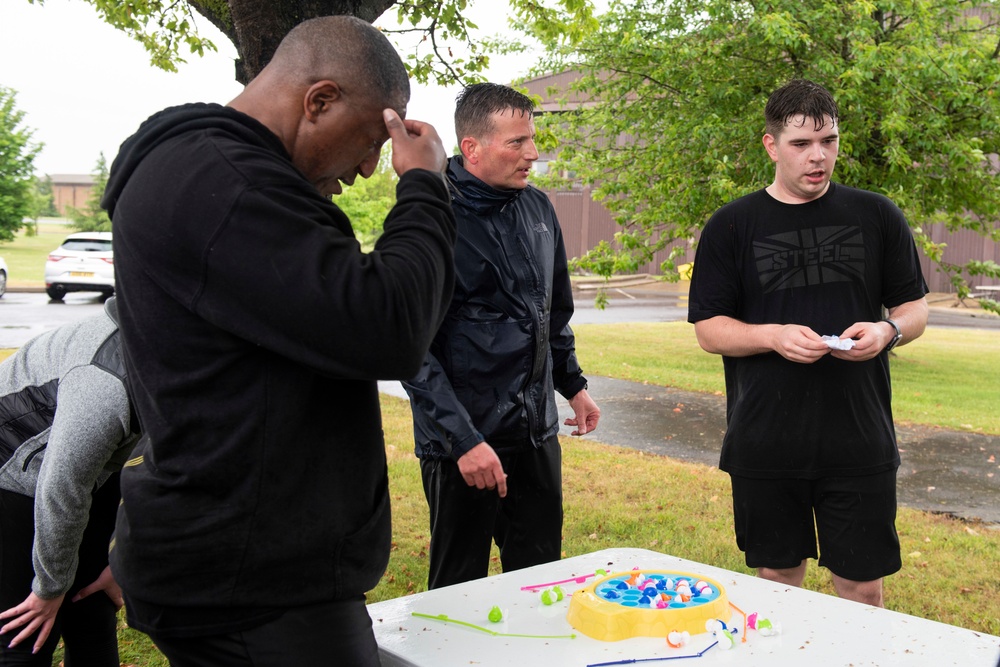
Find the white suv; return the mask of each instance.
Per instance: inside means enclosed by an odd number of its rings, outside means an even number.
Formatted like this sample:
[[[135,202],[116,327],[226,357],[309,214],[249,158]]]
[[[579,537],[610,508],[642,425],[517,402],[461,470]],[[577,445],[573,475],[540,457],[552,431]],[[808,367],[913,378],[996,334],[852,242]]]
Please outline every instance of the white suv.
[[[108,232],[82,232],[69,235],[61,246],[48,255],[45,267],[46,292],[51,300],[61,301],[67,292],[96,291],[110,297],[115,291],[115,282],[112,246],[112,234]]]
[[[8,274],[8,269],[6,264],[2,257],[0,257],[0,298],[5,294],[6,290]]]

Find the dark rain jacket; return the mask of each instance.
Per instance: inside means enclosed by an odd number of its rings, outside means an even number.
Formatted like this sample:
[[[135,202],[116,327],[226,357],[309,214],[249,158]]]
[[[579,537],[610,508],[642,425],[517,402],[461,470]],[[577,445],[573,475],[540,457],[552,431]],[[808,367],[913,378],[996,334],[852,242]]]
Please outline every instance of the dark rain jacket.
[[[563,240],[554,209],[545,194],[531,186],[521,190],[498,191],[467,172],[459,156],[450,159],[448,172],[458,229],[455,255],[456,283],[449,311],[417,376],[404,384],[413,410],[416,455],[421,458],[458,458],[483,440],[499,451],[537,446],[559,431],[554,389],[569,399],[587,386],[577,361],[574,336],[569,324],[574,308]]]

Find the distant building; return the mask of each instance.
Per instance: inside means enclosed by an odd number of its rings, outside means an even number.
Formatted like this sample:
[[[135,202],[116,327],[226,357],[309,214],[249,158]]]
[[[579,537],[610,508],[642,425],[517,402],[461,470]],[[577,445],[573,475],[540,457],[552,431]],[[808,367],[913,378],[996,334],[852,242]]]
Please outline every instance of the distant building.
[[[68,216],[67,207],[82,208],[90,196],[94,183],[94,177],[90,174],[51,174],[46,176],[51,180],[54,206],[59,216]]]

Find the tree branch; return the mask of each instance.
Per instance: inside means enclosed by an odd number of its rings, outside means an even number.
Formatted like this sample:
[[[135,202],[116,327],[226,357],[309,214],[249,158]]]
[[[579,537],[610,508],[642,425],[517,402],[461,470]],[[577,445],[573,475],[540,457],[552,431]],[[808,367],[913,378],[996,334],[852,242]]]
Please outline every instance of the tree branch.
[[[436,28],[439,21],[435,17],[426,33],[429,35],[432,47],[432,50],[438,60],[449,74],[457,81],[461,81],[460,75],[452,68],[450,63],[440,53],[436,37]]]
[[[208,3],[201,0],[188,0],[188,4],[224,34],[231,42],[236,43],[236,33],[233,27],[230,14],[227,5],[225,13],[215,10],[220,6],[216,3]]]

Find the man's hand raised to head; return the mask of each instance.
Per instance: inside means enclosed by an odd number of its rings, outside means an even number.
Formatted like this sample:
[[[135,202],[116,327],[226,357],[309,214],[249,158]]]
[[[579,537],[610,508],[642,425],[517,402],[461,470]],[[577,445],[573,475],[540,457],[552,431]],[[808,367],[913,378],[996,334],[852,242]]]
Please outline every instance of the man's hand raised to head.
[[[448,162],[443,145],[434,127],[428,123],[412,120],[403,120],[393,109],[384,109],[383,116],[392,144],[392,161],[394,169],[399,176],[411,169],[419,168],[443,173]]]

